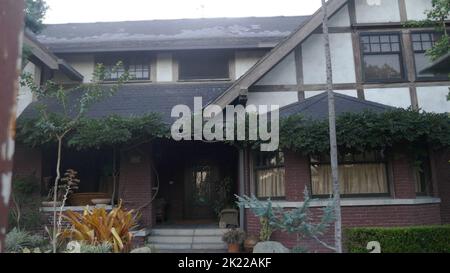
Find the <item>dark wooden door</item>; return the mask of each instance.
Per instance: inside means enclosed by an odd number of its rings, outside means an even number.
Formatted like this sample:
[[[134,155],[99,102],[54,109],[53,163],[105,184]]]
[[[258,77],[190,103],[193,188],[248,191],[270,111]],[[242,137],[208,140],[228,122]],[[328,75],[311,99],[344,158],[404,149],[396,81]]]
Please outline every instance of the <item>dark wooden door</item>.
[[[185,218],[189,220],[212,219],[216,218],[213,207],[213,203],[215,199],[215,192],[216,184],[220,182],[218,165],[211,162],[198,162],[198,161],[188,166],[187,165],[185,179]]]

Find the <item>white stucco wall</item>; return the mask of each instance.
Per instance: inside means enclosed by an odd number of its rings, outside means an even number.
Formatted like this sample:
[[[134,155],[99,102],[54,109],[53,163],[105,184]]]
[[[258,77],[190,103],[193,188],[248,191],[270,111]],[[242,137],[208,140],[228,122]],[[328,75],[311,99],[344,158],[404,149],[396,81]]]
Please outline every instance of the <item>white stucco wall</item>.
[[[329,19],[329,26],[332,27],[349,27],[350,25],[350,19],[348,5],[346,5],[342,8],[335,14]]]
[[[17,107],[16,112],[17,118],[21,114],[30,103],[34,101],[34,97],[30,89],[26,86],[22,87],[22,85],[19,89],[17,100]],[[32,63],[33,62],[28,62],[28,63],[23,70],[23,73],[29,73],[34,79],[36,84],[39,84],[41,75],[41,69],[37,66]]]
[[[293,85],[297,84],[296,76],[295,55],[292,51],[288,56],[287,56],[261,79],[254,85]]]
[[[356,83],[352,41],[350,33],[341,33],[339,34],[330,34],[330,41],[333,75],[333,83]],[[324,43],[323,36],[319,34],[314,34],[309,37],[302,45],[303,68],[304,84],[322,84],[326,83],[326,67]]]
[[[410,95],[409,88],[385,88],[383,89],[365,89],[364,92],[366,100],[376,102],[387,105],[397,107],[403,108],[407,108],[411,106],[411,99]]]
[[[235,63],[234,61],[235,69],[236,79],[240,78],[243,75],[254,65],[258,62],[258,60],[266,53],[264,53],[260,51],[237,51],[235,54]]]
[[[429,9],[431,9],[432,5],[431,6],[432,0],[405,0],[406,4],[407,16],[408,20],[421,20],[426,19],[425,11]]]
[[[433,87],[417,87],[417,95],[419,107],[423,110],[428,112],[432,112],[441,113],[450,112],[450,102],[446,100],[447,96],[449,92],[449,87],[443,86],[437,86]]]
[[[168,82],[173,81],[173,61],[172,54],[168,53],[161,53],[157,55],[156,60],[156,81],[159,82]]]
[[[248,97],[247,105],[256,105],[254,106],[263,105],[276,105],[280,108],[296,102],[298,102],[298,92],[249,92]]]
[[[93,73],[95,68],[95,64],[94,55],[92,54],[79,54],[75,55],[65,56],[62,58],[68,63],[76,70],[81,74],[82,74],[84,78],[83,83],[87,83],[91,82]]]
[[[336,93],[343,94],[349,96],[357,98],[357,91],[355,90],[338,90],[334,92]],[[305,97],[306,99],[320,94],[326,91],[305,91]]]
[[[370,23],[393,22],[400,22],[400,11],[398,3],[398,0],[355,0],[356,15],[356,19],[357,23]]]

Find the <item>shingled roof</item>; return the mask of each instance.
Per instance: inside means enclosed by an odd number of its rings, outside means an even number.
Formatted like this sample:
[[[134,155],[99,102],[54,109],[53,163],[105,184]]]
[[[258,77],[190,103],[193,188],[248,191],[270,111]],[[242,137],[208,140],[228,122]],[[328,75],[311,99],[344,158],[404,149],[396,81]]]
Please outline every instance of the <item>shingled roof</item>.
[[[317,120],[322,119],[328,119],[328,94],[325,92],[320,94],[302,101],[284,107],[280,109],[280,117],[286,117],[297,114],[301,114],[305,117]],[[334,93],[335,97],[335,107],[336,115],[338,116],[345,113],[360,113],[366,111],[370,111],[378,113],[385,112],[394,108],[389,106],[356,98],[346,95],[338,93]]]
[[[164,122],[171,124],[175,119],[171,117],[171,112],[173,107],[180,104],[186,105],[193,109],[194,97],[202,97],[204,104],[208,104],[220,94],[226,90],[230,85],[229,83],[197,83],[195,84],[187,83],[185,84],[126,84],[121,87],[115,95],[93,105],[88,112],[87,116],[93,118],[100,118],[115,114],[123,117],[140,116],[152,113],[160,113]],[[28,106],[20,117],[21,119],[34,118],[37,114],[37,108],[38,102],[34,102]],[[55,101],[51,100],[45,102],[49,111],[54,112],[60,111],[59,106]],[[80,94],[77,90],[71,100]]]
[[[224,48],[272,48],[302,24],[309,16],[280,16],[276,17],[215,18],[207,19],[152,20],[148,21],[107,22],[103,23],[79,23],[47,25],[39,37],[40,41],[46,45],[55,53],[95,52],[116,51],[157,50]]]

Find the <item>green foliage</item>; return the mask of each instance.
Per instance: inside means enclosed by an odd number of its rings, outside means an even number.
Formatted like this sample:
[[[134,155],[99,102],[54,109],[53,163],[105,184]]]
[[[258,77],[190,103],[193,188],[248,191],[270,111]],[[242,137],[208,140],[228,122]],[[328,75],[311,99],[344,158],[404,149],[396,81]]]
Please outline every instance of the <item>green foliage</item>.
[[[372,241],[378,241],[381,245],[381,249],[382,253],[450,253],[450,226],[434,226],[412,227],[382,228],[352,228],[344,230],[345,244],[349,253],[367,253],[370,251],[366,249],[367,244]]]
[[[44,27],[43,22],[43,20],[48,9],[48,5],[46,4],[44,0],[26,0],[25,3],[25,26],[29,29],[35,33],[40,33]]]
[[[302,238],[311,238],[331,248],[319,239],[335,220],[334,213],[334,203],[330,201],[326,207],[322,209],[321,217],[318,221],[313,219],[311,213],[310,208],[312,199],[310,197],[307,189],[305,187],[304,196],[304,201],[301,206],[288,210],[278,207],[274,207],[270,199],[264,202],[260,201],[255,196],[251,197],[245,196],[241,197],[237,196],[240,205],[250,208],[255,215],[263,221],[267,220],[271,232],[278,230],[292,234],[296,234],[299,241]],[[261,240],[266,239],[270,239],[270,235],[268,238],[261,238]],[[296,249],[303,249],[300,245]]]
[[[5,243],[5,248],[7,252],[22,252],[24,249],[37,248],[44,246],[47,242],[42,236],[36,235],[32,235],[25,231],[15,228],[9,232],[6,236]]]
[[[245,232],[239,229],[231,229],[224,233],[224,234],[222,237],[222,241],[228,244],[242,244],[244,241],[246,236]]]
[[[360,152],[370,150],[377,150],[389,148],[399,144],[412,149],[422,145],[429,145],[437,149],[450,146],[450,120],[449,116],[445,114],[423,113],[412,110],[397,109],[382,113],[376,113],[367,111],[362,113],[349,113],[343,114],[338,117],[336,122],[338,147],[342,151]],[[280,144],[281,148],[293,150],[306,154],[323,153],[329,151],[329,140],[328,121],[324,120],[314,120],[306,119],[299,115],[294,115],[282,120],[280,128]]]
[[[112,253],[112,246],[110,243],[106,242],[104,242],[104,243],[96,245],[93,245],[85,243],[81,243],[80,246],[80,253]]]
[[[9,221],[10,228],[11,227],[28,230],[34,230],[40,228],[42,221],[39,209],[41,201],[40,194],[40,187],[38,179],[33,176],[24,177],[13,179],[12,186],[12,206],[10,210]]]

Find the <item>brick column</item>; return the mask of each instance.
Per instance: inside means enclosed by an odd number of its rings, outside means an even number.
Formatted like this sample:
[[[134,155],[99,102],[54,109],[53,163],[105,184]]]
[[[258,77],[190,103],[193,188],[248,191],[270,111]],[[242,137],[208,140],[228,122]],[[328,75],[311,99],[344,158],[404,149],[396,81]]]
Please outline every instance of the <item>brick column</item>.
[[[153,207],[151,203],[153,182],[153,175],[151,161],[151,148],[148,146],[142,146],[134,150],[124,153],[122,153],[120,161],[119,195],[119,196],[123,201],[126,208],[131,209],[138,209],[141,215],[140,222],[144,227],[150,227],[154,225],[155,221],[155,215],[153,212]]]
[[[413,176],[413,168],[411,164],[411,160],[403,151],[395,150],[392,156],[392,164],[393,188],[394,192],[393,194],[394,198],[401,199],[415,199],[416,195],[415,184]]]
[[[439,192],[439,198],[441,198],[441,203],[440,207],[442,223],[445,224],[450,224],[450,162],[449,164],[450,156],[450,151],[448,148],[447,150],[439,151],[434,152],[432,160],[435,164],[435,168],[432,169],[436,172],[435,175],[438,189],[434,191]]]
[[[299,153],[295,153],[291,151],[284,151],[285,159],[285,176],[286,198],[287,201],[303,201],[303,193],[306,185],[310,190],[310,178],[311,180],[309,161],[307,157],[302,155]]]

